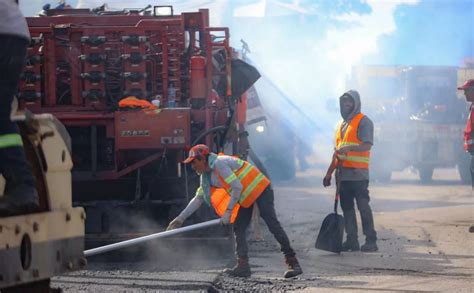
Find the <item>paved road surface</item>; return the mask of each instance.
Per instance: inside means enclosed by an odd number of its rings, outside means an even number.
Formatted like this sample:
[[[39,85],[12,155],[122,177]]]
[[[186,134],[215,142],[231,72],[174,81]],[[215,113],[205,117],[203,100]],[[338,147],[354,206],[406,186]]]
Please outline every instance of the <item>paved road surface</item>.
[[[54,278],[53,286],[63,288],[65,292],[114,292],[203,291],[237,290],[250,291],[296,291],[339,292],[345,290],[365,292],[369,291],[392,292],[431,292],[435,291],[454,292],[474,292],[474,233],[469,233],[468,228],[474,221],[474,202],[470,186],[460,184],[457,172],[453,169],[435,170],[433,183],[423,185],[418,182],[417,175],[406,171],[394,174],[392,183],[387,185],[373,184],[370,188],[376,228],[378,232],[380,251],[375,253],[350,252],[338,255],[314,249],[314,242],[322,220],[332,209],[334,188],[323,189],[321,185],[322,171],[312,170],[300,174],[290,182],[279,183],[275,186],[277,213],[291,239],[305,272],[301,277],[286,281],[281,277],[285,269],[283,259],[275,242],[263,223],[262,228],[264,241],[251,242],[251,263],[254,274],[248,279],[224,277],[219,274],[220,270],[229,264],[229,257],[222,257],[193,245],[175,251],[175,244],[167,248],[160,243],[154,243],[151,247],[143,248],[140,258],[129,257],[121,262],[93,261],[86,270]],[[143,258],[143,254],[150,256]]]

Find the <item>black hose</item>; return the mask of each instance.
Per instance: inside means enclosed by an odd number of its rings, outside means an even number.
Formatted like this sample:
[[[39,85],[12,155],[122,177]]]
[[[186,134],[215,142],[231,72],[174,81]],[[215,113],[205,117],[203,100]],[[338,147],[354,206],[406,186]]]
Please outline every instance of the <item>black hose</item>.
[[[219,126],[211,128],[210,129],[201,134],[192,142],[192,146],[193,146],[203,138],[209,134],[215,132],[223,130],[227,131],[228,127],[226,126]]]

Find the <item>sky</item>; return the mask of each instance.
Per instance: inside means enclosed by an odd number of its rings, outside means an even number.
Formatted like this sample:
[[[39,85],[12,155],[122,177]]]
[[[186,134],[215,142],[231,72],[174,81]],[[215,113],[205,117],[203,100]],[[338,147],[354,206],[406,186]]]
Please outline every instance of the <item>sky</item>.
[[[219,0],[213,1],[195,0],[160,1],[160,4],[173,4],[177,12],[202,8],[210,8],[211,26],[228,26],[231,30],[231,43],[239,49],[241,38],[249,44],[251,51],[250,56],[261,72],[321,127],[332,126],[339,117],[326,109],[327,101],[337,99],[346,89],[345,83],[353,65],[362,64],[395,65],[441,65],[460,66],[464,58],[474,56],[474,0],[278,0]],[[111,9],[116,8],[130,7],[130,1],[120,0],[68,0],[69,5],[81,7],[99,6],[106,1]],[[19,1],[25,15],[30,16],[38,12],[47,1],[41,0]],[[134,0],[134,7],[143,7],[153,1],[145,0]]]
[[[325,34],[336,34],[333,38],[329,37],[328,41],[343,43],[344,39],[337,39],[337,32],[352,35],[358,39],[357,48],[352,47],[352,51],[363,50],[363,61],[368,63],[385,64],[418,64],[459,65],[463,57],[473,55],[474,47],[474,0],[380,0],[376,1],[342,0],[327,1],[323,0],[278,1],[264,0],[221,0],[213,1],[192,0],[164,1],[187,8],[203,7],[218,8],[225,7],[228,11],[224,14],[232,17],[213,18],[220,23],[212,24],[231,26],[235,35],[234,42],[241,38],[248,39],[262,38],[262,33],[268,33],[267,27],[272,27],[271,31],[279,31],[292,34],[284,37],[286,43],[301,39],[321,38]],[[129,6],[130,1],[112,0],[67,0],[70,5],[94,6],[107,2],[112,7]],[[32,16],[41,10],[42,5],[50,2],[53,6],[56,1],[34,0],[20,1],[22,10],[26,16]],[[134,6],[146,5],[150,0],[136,0]],[[255,28],[252,23],[258,23],[262,29]],[[211,9],[211,16],[216,12]],[[242,23],[243,18],[248,24]],[[341,54],[338,58],[345,59]],[[256,46],[251,44],[257,50]]]

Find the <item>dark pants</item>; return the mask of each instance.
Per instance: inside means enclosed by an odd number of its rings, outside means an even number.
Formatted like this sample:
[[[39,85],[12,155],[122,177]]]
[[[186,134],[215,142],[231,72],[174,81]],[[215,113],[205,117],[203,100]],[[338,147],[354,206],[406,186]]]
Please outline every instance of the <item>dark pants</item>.
[[[344,216],[346,233],[347,233],[347,241],[358,240],[358,233],[356,215],[354,205],[354,198],[357,203],[357,206],[359,210],[362,222],[363,232],[366,237],[366,241],[371,242],[377,240],[377,235],[375,230],[372,212],[369,203],[370,200],[368,188],[369,180],[365,180],[361,181],[342,181],[340,184],[340,201]]]
[[[284,255],[290,257],[294,257],[295,253],[290,244],[289,238],[288,237],[277,218],[274,206],[274,193],[270,184],[256,201],[260,212],[260,215],[264,220],[270,231],[278,242]],[[236,253],[239,258],[248,258],[248,246],[246,237],[247,235],[246,231],[249,225],[252,215],[253,205],[248,208],[240,208],[239,213],[233,227],[233,229],[236,241]]]
[[[471,154],[471,161],[470,165],[471,179],[472,189],[474,189],[474,154]]]
[[[28,45],[28,41],[23,38],[12,36],[0,35],[0,85],[0,134],[4,134],[17,133],[18,131],[16,125],[10,121],[11,105],[14,95],[17,93],[20,75],[22,71],[25,62],[26,52]]]
[[[18,128],[16,124],[12,122],[10,118],[11,112],[11,105],[14,95],[17,93],[20,75],[23,69],[28,45],[28,41],[24,38],[6,35],[0,35],[0,128],[0,136],[8,134],[13,134],[18,133]],[[0,173],[6,177],[7,181],[12,182],[14,176],[15,182],[22,181],[32,185],[33,179],[31,173],[31,169],[25,157],[24,151],[21,146],[0,147]]]

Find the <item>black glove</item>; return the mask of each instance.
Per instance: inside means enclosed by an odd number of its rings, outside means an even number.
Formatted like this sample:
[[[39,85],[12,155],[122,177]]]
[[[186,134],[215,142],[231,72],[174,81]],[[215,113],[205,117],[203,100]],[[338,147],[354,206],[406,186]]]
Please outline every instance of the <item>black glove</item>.
[[[326,175],[323,180],[323,186],[326,187],[330,186],[331,184],[331,178],[332,176],[330,175]]]

